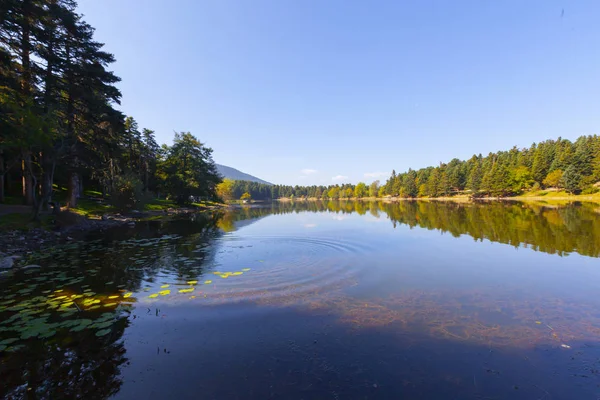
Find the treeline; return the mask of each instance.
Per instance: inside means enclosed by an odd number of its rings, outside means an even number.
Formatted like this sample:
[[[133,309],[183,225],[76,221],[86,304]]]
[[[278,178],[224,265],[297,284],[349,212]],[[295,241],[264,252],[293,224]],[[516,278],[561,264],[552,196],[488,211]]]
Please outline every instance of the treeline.
[[[454,159],[447,163],[397,174],[394,170],[386,183],[380,186],[378,180],[368,185],[364,183],[321,186],[301,186],[267,185],[252,182],[236,181],[232,184],[232,198],[239,199],[242,194],[247,192],[255,199],[301,198],[339,199],[394,196],[406,198],[451,196],[459,194],[467,194],[473,197],[493,196],[498,197],[517,195],[527,191],[552,188],[565,190],[571,193],[594,193],[600,190],[594,185],[600,182],[600,136],[581,136],[574,142],[565,139],[549,140],[521,149],[514,147],[510,150],[491,153],[486,156],[476,155],[465,161]]]
[[[455,158],[448,163],[442,163],[436,167],[430,167],[398,174],[394,171],[383,187],[383,194],[404,197],[430,197],[449,196],[461,193],[467,193],[475,197],[484,196],[508,196],[520,194],[529,190],[538,190],[544,188],[553,188],[564,189],[571,193],[593,193],[599,190],[592,185],[600,181],[600,136],[581,136],[574,142],[565,139],[549,140],[521,149],[514,147],[510,150],[491,153],[486,156],[475,155],[465,162]]]
[[[157,146],[153,130],[139,129],[134,119],[115,109],[122,95],[115,85],[121,80],[108,68],[115,60],[113,55],[103,50],[104,45],[94,40],[94,30],[76,11],[76,3],[71,0],[5,0],[0,7],[0,202],[4,202],[6,193],[23,196],[23,203],[34,207],[34,218],[49,204],[57,187],[67,187],[67,205],[75,207],[84,185],[99,189],[115,198],[120,194],[124,203],[130,203],[140,193],[160,192],[183,202],[194,196],[215,196],[215,185],[220,181],[211,156],[211,151],[189,133],[176,134],[173,146]]]
[[[357,198],[376,197],[381,193],[381,189],[379,181],[375,181],[368,185],[361,182],[356,185],[350,184],[323,186],[306,186],[272,185],[246,181],[236,181],[225,179],[219,188],[219,193],[221,197],[227,200],[239,199],[247,192],[254,200],[266,200],[282,198],[307,198],[330,199],[342,199]]]

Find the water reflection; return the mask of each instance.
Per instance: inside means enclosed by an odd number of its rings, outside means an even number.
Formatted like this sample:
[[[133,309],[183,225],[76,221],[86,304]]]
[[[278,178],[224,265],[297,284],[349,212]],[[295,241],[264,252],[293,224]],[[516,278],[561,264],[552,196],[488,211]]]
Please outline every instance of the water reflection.
[[[450,237],[437,248],[449,255],[456,245],[467,251],[482,247],[485,253],[444,261],[446,270],[461,278],[456,281],[434,279],[444,271],[433,267],[439,261],[430,249],[435,233],[420,241],[418,233],[434,230],[527,248],[550,254],[600,255],[600,223],[596,205],[579,204],[560,207],[512,203],[372,202],[327,202],[270,203],[233,209],[217,214],[200,214],[170,221],[154,221],[33,256],[30,262],[42,266],[0,278],[0,398],[76,398],[191,396],[184,386],[191,381],[202,382],[208,398],[326,397],[343,398],[405,395],[420,398],[450,393],[461,398],[503,397],[538,398],[551,388],[535,389],[551,376],[560,376],[550,385],[555,398],[561,398],[574,376],[599,379],[597,344],[600,326],[591,271],[579,267],[585,257],[544,258],[544,268],[511,268],[506,245],[494,251],[483,244]],[[514,255],[512,260],[537,265],[546,254],[527,252]],[[159,389],[163,375],[171,376],[181,388]],[[578,383],[584,395],[592,394],[595,385]],[[489,260],[491,254],[510,265],[499,267]],[[522,388],[521,373],[536,384]],[[491,383],[502,372],[505,386]],[[539,271],[558,274],[546,281]],[[385,222],[367,230],[367,221]],[[139,376],[145,377],[145,385],[135,385]],[[576,278],[570,278],[563,267],[569,267]],[[549,359],[556,363],[552,369],[544,364]],[[266,391],[265,382],[278,382]],[[240,380],[232,388],[230,377]],[[535,362],[537,373],[528,371]]]
[[[323,211],[339,214],[353,214],[364,215],[369,213],[376,218],[384,217],[390,220],[394,227],[404,225],[448,232],[454,236],[469,235],[478,240],[488,240],[518,246],[524,246],[547,253],[563,255],[573,252],[592,257],[600,257],[600,205],[592,203],[579,203],[562,206],[541,203],[499,202],[477,202],[465,203],[426,201],[376,202],[346,201],[311,201],[309,202],[285,202],[253,207],[245,207],[238,211],[226,213],[219,223],[220,226],[231,226],[235,220],[257,218],[279,214],[309,212],[318,213]]]

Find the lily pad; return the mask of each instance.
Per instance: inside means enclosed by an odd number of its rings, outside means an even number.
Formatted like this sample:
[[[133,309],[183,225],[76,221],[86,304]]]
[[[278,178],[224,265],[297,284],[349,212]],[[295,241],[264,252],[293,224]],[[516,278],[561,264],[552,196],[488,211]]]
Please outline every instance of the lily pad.
[[[8,339],[7,339],[0,341],[0,345],[9,345],[13,343],[18,341],[20,339],[16,338],[10,338]]]
[[[127,292],[129,293],[125,293],[123,296],[123,298],[128,298],[132,296],[134,294],[131,292]]]
[[[164,289],[169,287],[170,285],[169,284],[165,284],[165,285],[160,286],[160,288]]]
[[[194,290],[193,286],[192,288],[181,289],[177,292],[182,293],[189,293],[194,291]]]
[[[158,293],[162,296],[165,296],[171,293],[171,292],[168,288],[167,290],[163,290]]]
[[[198,281],[196,280],[190,280],[192,281],[187,281],[187,284],[192,285],[194,285],[198,283]]]
[[[112,331],[109,329],[104,329],[102,330],[101,330],[97,332],[96,331],[96,336],[99,337],[105,336],[106,335]]]
[[[159,294],[155,293],[148,296],[150,298],[155,298],[159,296],[157,295]]]
[[[203,283],[206,284],[211,284],[212,282],[212,280],[207,280]]]

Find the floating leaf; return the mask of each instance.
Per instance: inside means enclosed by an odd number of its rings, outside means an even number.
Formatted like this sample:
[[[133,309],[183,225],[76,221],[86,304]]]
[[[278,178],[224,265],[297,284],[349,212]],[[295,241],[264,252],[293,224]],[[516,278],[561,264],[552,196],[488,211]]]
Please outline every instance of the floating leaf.
[[[118,295],[112,295],[107,297],[109,298],[107,299],[115,299],[119,297]]]
[[[535,321],[536,324],[541,325],[542,324],[541,321]]]
[[[230,276],[229,275],[223,274],[219,276],[222,277],[220,278],[226,279]]]
[[[54,336],[56,333],[56,331],[52,330],[49,331],[41,334],[40,333],[39,337],[45,339]]]
[[[107,285],[111,285],[114,284],[114,281],[112,281],[104,283]]]
[[[242,270],[243,272],[247,272],[251,270],[250,268],[243,268]]]
[[[238,276],[243,274],[243,272],[235,272],[230,275],[234,276]]]
[[[198,281],[196,280],[190,280],[192,281],[188,281],[187,284],[192,285],[194,285],[198,283]]]
[[[196,297],[197,296],[193,295],[188,298],[192,299],[195,299]]]
[[[128,298],[132,296],[134,294],[131,292],[127,292],[129,293],[125,293],[123,296],[123,298]]]
[[[159,296],[157,295],[159,294],[155,293],[148,296],[150,298],[155,298]]]
[[[212,282],[212,280],[207,280],[203,283],[207,284],[211,284]]]
[[[165,289],[163,288],[167,288],[171,285],[168,284],[166,284],[159,287]]]
[[[7,339],[0,341],[0,345],[9,345],[19,340],[18,338],[10,338],[8,339]]]
[[[181,289],[180,288],[179,293],[189,293],[194,291],[194,288],[188,288],[186,289]]]
[[[63,291],[63,289],[59,289],[54,291],[55,293],[59,293]]]
[[[158,293],[162,296],[165,296],[171,293],[172,292],[168,289],[166,290],[161,291]]]
[[[103,329],[105,330],[101,330],[97,332],[96,331],[96,336],[99,337],[104,336],[111,332],[111,329]]]
[[[118,304],[114,302],[112,303],[108,303],[103,306],[107,307],[112,307],[117,305]]]

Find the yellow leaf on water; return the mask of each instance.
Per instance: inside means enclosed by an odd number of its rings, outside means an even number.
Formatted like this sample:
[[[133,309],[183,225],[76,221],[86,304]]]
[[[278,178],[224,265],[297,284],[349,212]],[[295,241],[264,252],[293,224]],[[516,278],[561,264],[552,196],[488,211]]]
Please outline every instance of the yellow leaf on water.
[[[112,307],[117,305],[117,303],[108,303],[103,306],[107,307]]]
[[[125,294],[124,293],[123,298],[126,298],[131,297],[133,293],[131,292],[129,292]]]
[[[166,284],[159,287],[165,289],[163,288],[167,288],[171,285],[168,284]]]
[[[108,299],[114,299],[120,297],[117,295],[111,295],[113,296],[109,296]]]
[[[188,298],[192,299],[195,299],[197,297],[193,295]]]
[[[238,276],[243,274],[243,272],[235,272],[230,275],[234,276]]]
[[[541,321],[535,321],[536,324],[541,325]]]
[[[203,283],[207,284],[211,284],[212,282],[212,280],[207,280]]]
[[[149,295],[149,298],[154,298],[158,297],[158,294],[154,293],[154,294]]]
[[[167,290],[160,291],[159,293],[161,296],[165,296],[171,293],[171,291],[167,289]]]
[[[226,279],[230,276],[228,275],[223,274],[219,276],[222,277],[220,278]]]
[[[58,293],[63,291],[63,289],[59,289],[54,291],[56,293]]]
[[[221,275],[223,273],[216,271],[214,271],[213,274],[217,275]]]
[[[55,298],[57,300],[67,298],[67,296],[65,295],[61,296],[59,296]]]
[[[189,293],[195,290],[193,289],[195,288],[189,288],[185,289],[181,289],[180,288],[179,293]]]
[[[250,268],[243,268],[242,270],[243,272],[247,272],[251,270]]]
[[[196,280],[190,280],[192,281],[188,281],[187,284],[192,285],[194,285],[198,283],[198,281]]]

